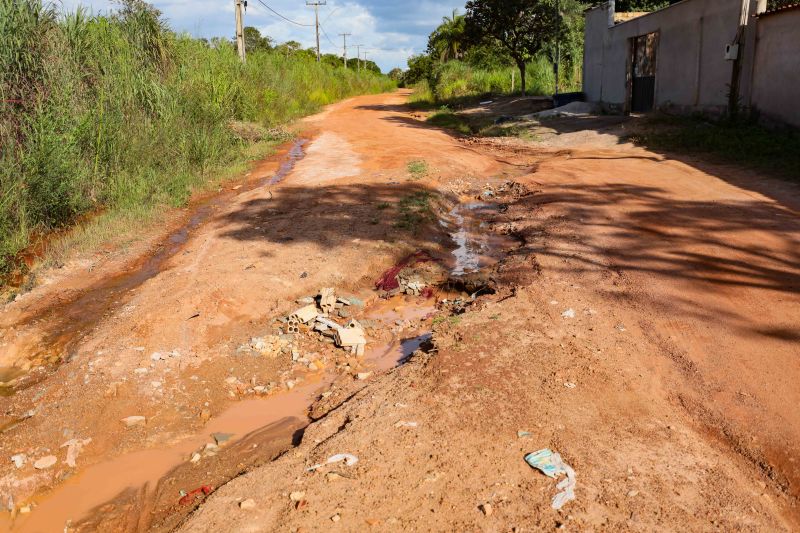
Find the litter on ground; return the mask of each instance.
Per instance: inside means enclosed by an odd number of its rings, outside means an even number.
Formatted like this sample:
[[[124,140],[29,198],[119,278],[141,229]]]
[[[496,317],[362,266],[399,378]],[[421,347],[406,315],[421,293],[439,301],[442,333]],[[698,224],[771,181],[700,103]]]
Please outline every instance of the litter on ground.
[[[552,498],[551,507],[557,511],[567,502],[575,499],[574,489],[576,485],[576,478],[574,470],[562,460],[561,455],[546,448],[535,452],[527,454],[524,459],[530,466],[540,471],[549,477],[556,479],[563,474],[567,476],[556,485],[560,491]]]

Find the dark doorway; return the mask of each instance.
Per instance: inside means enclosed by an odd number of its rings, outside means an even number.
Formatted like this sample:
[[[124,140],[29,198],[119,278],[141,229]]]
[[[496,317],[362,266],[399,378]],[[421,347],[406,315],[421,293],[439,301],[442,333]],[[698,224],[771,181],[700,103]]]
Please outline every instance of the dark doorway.
[[[656,69],[656,61],[658,41],[657,33],[651,33],[633,38],[631,74],[632,72],[631,103],[631,112],[648,112],[653,110],[655,97]]]

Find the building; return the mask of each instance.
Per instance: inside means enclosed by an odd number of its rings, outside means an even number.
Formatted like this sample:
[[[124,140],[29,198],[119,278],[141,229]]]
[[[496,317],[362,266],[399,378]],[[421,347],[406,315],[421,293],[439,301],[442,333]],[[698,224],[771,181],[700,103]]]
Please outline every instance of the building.
[[[652,13],[616,13],[613,0],[586,11],[583,83],[586,100],[599,103],[610,112],[646,112],[654,109],[682,113],[699,112],[716,115],[734,112],[757,112],[763,119],[800,126],[800,3],[766,11],[766,0],[684,0]]]

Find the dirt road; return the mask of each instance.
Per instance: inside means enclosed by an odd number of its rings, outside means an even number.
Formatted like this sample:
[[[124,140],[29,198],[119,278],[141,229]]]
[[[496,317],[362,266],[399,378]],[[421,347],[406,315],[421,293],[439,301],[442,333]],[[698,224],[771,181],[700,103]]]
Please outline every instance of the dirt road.
[[[314,530],[329,529],[538,530],[561,526],[583,530],[789,530],[798,527],[800,401],[800,191],[736,169],[676,159],[622,143],[614,131],[563,133],[556,143],[464,140],[425,126],[403,106],[404,93],[353,98],[307,120],[293,150],[254,167],[250,177],[170,223],[166,245],[137,257],[144,245],[164,238],[157,235],[127,253],[67,265],[31,292],[4,307],[0,319],[6,380],[30,367],[16,393],[0,399],[3,414],[0,456],[25,455],[25,464],[0,466],[0,495],[16,511],[0,519],[0,526],[22,531],[60,531],[69,519],[76,530]],[[251,338],[282,334],[282,318],[323,286],[357,298],[352,314],[370,322],[367,358],[354,358],[307,332],[290,341],[293,348],[254,358],[247,350]],[[454,272],[481,267],[467,284],[457,274],[427,297],[380,297],[373,284],[383,271],[420,249]],[[558,511],[550,509],[557,483],[525,464],[523,455],[546,447],[558,452],[576,472],[575,498]],[[392,369],[399,339],[428,338],[432,341],[401,366]],[[230,442],[192,462],[212,433],[233,434]],[[339,452],[354,454],[359,460],[307,470]],[[57,464],[37,470],[33,463],[52,454]],[[423,172],[410,172],[410,161],[424,161]],[[129,426],[120,421],[132,415],[146,418]],[[189,493],[207,484],[213,495]],[[459,293],[476,279],[480,290]]]

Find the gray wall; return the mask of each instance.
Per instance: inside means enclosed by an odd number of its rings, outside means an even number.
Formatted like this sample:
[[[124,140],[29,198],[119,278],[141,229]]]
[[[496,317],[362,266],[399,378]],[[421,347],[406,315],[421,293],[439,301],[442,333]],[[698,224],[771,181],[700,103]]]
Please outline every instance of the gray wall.
[[[785,122],[800,127],[800,9],[794,9],[758,17],[758,36],[752,82],[753,87],[751,104],[768,119]]]
[[[614,1],[587,11],[584,58],[584,91],[590,101],[600,102],[614,110],[626,110],[628,89],[627,80],[630,38],[653,32],[659,33],[655,95],[656,108],[672,108],[679,111],[700,110],[711,112],[721,112],[727,107],[729,87],[732,77],[733,62],[724,59],[725,45],[734,41],[739,27],[741,0],[684,0],[661,10],[619,24],[613,25]],[[749,75],[744,77],[748,82],[742,86],[743,96],[749,101]],[[750,73],[751,61],[745,60],[742,65],[743,71]],[[752,9],[756,8],[760,0],[752,0]]]

